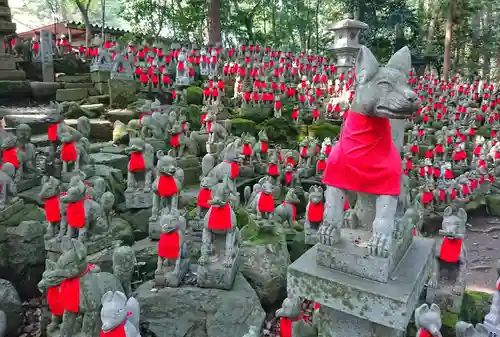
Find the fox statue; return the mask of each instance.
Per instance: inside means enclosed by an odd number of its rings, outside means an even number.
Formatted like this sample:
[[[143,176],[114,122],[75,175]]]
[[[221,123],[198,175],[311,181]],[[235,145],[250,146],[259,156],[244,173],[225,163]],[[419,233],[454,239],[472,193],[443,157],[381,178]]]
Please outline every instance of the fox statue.
[[[119,291],[108,291],[102,296],[101,303],[102,304],[101,315],[102,329],[99,337],[140,337],[139,326],[139,320],[140,310],[138,301],[133,297],[127,298],[125,294]]]

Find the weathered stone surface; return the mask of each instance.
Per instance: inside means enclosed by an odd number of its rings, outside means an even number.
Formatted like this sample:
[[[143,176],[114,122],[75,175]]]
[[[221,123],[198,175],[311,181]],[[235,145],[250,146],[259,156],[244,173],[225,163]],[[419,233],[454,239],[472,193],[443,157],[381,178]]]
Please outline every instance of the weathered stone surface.
[[[145,209],[139,209],[127,210],[126,212],[120,213],[120,217],[121,217],[130,223],[133,229],[135,240],[141,240],[148,237],[148,222],[151,215],[151,208],[147,208]]]
[[[32,93],[32,96],[36,99],[46,99],[55,98],[56,94],[56,91],[62,87],[61,83],[53,82],[30,82],[31,89]]]
[[[95,177],[103,177],[105,181],[106,185],[106,189],[114,194],[115,198],[115,205],[116,205],[124,201],[124,191],[125,187],[123,183],[124,180],[122,171],[116,168],[111,167],[104,165],[94,165],[95,171]]]
[[[58,89],[56,93],[56,100],[60,102],[67,101],[78,101],[84,99],[88,97],[88,89],[86,88],[75,88],[73,89]]]
[[[498,194],[494,194],[490,195],[486,195],[486,203],[488,214],[489,214],[493,216],[500,216],[500,195]]]
[[[111,235],[114,240],[120,240],[123,244],[131,246],[135,241],[133,229],[130,223],[122,218],[118,217],[113,217],[111,223],[110,227]]]
[[[39,295],[37,285],[45,268],[45,260],[44,237],[46,225],[40,221],[30,220],[20,222],[18,226],[6,228],[5,233],[6,241],[4,245],[6,257],[6,266],[0,269],[0,274],[13,283],[22,299],[27,299],[35,297]]]
[[[268,306],[284,299],[286,292],[286,280],[287,268],[290,263],[290,258],[286,244],[283,239],[282,242],[263,244],[259,244],[251,242],[243,242],[240,249],[242,263],[240,270],[243,275],[251,285],[259,297],[261,302],[264,306]]]
[[[152,293],[153,284],[152,280],[138,287],[136,297],[141,307],[141,321],[149,325],[149,330],[158,336],[185,337],[228,337],[243,336],[251,326],[262,327],[265,315],[255,292],[241,274],[238,274],[232,290],[204,289],[196,287],[164,288]]]
[[[93,88],[93,84],[90,82],[78,83],[74,83],[68,82],[70,83],[63,83],[63,88],[66,89],[83,88],[88,88],[86,89]]]
[[[68,75],[61,75],[57,76],[56,81],[59,82],[81,83],[86,82],[90,82],[91,78],[90,74],[86,73],[88,74]]]
[[[17,330],[22,321],[21,310],[21,302],[16,290],[10,282],[4,279],[0,279],[0,310],[4,311],[7,318],[7,322],[6,337],[11,337],[18,336]]]
[[[101,153],[93,153],[89,155],[95,164],[104,165],[111,167],[116,168],[122,171],[125,175],[127,171],[128,160],[128,156],[124,155],[107,153]]]
[[[89,75],[91,75],[91,79],[93,83],[97,83],[106,82],[110,79],[110,72],[108,71],[94,71]]]
[[[138,114],[136,111],[128,109],[112,109],[105,113],[104,117],[112,122],[114,122],[118,120],[124,123],[124,124],[128,124],[129,121],[133,119],[137,119],[138,118]]]
[[[44,210],[40,208],[35,205],[27,205],[25,204],[22,209],[22,211],[15,214],[2,221],[1,225],[8,227],[15,227],[19,225],[23,221],[32,221],[30,220],[39,221],[45,221],[45,215]]]
[[[109,95],[98,95],[96,96],[91,96],[87,98],[88,103],[91,104],[100,104],[109,105],[110,99]]]
[[[0,98],[8,98],[12,99],[17,98],[28,98],[31,94],[31,86],[29,81],[18,81],[0,80]]]
[[[90,137],[88,137],[92,140],[103,140],[107,141],[111,140],[113,127],[112,124],[108,121],[100,119],[90,119],[91,126]],[[76,127],[77,123],[77,119],[69,119],[64,122],[73,127]]]
[[[103,82],[99,83],[95,83],[94,86],[95,90],[101,95],[109,95],[110,93],[109,87],[107,83],[106,82]]]
[[[124,80],[110,79],[108,82],[110,98],[110,106],[114,108],[126,108],[128,104],[133,103],[136,99],[136,95],[137,89],[135,81]]]

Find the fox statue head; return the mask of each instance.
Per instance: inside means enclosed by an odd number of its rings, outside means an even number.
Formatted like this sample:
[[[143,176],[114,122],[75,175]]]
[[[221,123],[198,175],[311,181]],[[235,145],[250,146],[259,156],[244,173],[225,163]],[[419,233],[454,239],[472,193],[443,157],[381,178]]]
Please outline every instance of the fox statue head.
[[[381,67],[371,51],[367,48],[362,46],[359,51],[357,58],[355,67],[356,71],[356,93],[351,106],[352,111],[360,114],[395,119],[403,119],[408,117],[414,112],[418,111],[418,97],[407,83],[409,73],[411,69],[411,55],[408,47],[404,47],[395,53],[390,59],[386,66]]]

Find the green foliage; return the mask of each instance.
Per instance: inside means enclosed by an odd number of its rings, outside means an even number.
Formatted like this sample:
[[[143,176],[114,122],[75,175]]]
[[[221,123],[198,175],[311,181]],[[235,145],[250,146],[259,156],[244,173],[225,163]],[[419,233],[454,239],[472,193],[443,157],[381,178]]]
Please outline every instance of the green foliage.
[[[203,92],[201,88],[192,86],[187,88],[187,103],[189,104],[202,105],[203,103]]]
[[[243,133],[248,132],[253,135],[256,135],[256,124],[254,121],[246,119],[240,118],[233,118],[231,121],[231,130],[232,134],[240,136]]]
[[[298,134],[298,130],[292,123],[292,122],[284,118],[270,118],[256,127],[260,130],[265,130],[270,140],[275,143],[282,144],[286,144],[291,146],[291,144],[297,141]]]
[[[308,132],[312,135],[322,140],[326,137],[328,137],[333,138],[338,136],[340,132],[340,126],[331,124],[327,122],[320,122],[322,123],[317,123],[313,124],[308,127]]]

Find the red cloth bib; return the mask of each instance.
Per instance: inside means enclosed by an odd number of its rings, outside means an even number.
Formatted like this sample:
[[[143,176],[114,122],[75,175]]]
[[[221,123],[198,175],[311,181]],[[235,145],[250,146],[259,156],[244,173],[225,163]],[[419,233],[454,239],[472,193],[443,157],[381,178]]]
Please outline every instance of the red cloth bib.
[[[77,157],[77,153],[76,149],[75,142],[72,142],[68,143],[64,143],[62,144],[61,155],[61,160],[65,162],[72,162],[76,161]]]
[[[208,201],[212,199],[212,194],[210,189],[206,188],[201,188],[198,195],[197,202],[197,206],[208,209],[210,206],[208,203]]]
[[[421,328],[421,330],[420,328],[417,334],[417,337],[432,337],[432,334],[425,330]]]
[[[231,168],[231,179],[234,179],[238,177],[239,173],[239,168],[238,163],[234,162],[228,161],[225,160],[225,162],[230,164]]]
[[[135,172],[136,171],[144,171],[145,169],[145,161],[142,153],[138,152],[132,152],[130,158],[128,166],[129,171]]]
[[[353,112],[347,118],[341,133],[340,139],[333,149],[328,159],[328,163],[323,178],[323,183],[335,187],[352,191],[381,195],[400,195],[400,179],[402,172],[402,168],[400,155],[392,140],[390,122],[387,118],[369,117]]]
[[[48,139],[53,142],[58,141],[57,134],[58,127],[60,123],[59,122],[57,123],[53,123],[48,126]]]
[[[295,160],[291,157],[287,157],[285,163],[286,165],[290,164],[295,167],[296,165],[296,164]]]
[[[85,223],[85,209],[84,204],[85,200],[79,200],[81,201],[73,202],[69,202],[67,206],[67,221],[68,225],[74,228],[80,228],[84,227]]]
[[[454,178],[454,174],[452,170],[448,169],[446,169],[444,174],[444,178],[447,179],[452,179]]]
[[[304,147],[301,148],[300,155],[303,157],[307,157],[307,154],[309,147],[304,146]]]
[[[210,213],[208,221],[208,228],[214,230],[224,230],[231,229],[232,227],[231,213],[231,209],[228,202],[224,206],[220,207],[211,206]]]
[[[273,212],[275,208],[273,196],[272,194],[261,193],[259,197],[258,204],[258,208],[259,212]]]
[[[60,290],[59,286],[54,286],[56,287],[49,287],[47,290],[47,301],[49,309],[52,315],[58,316],[62,316],[64,312],[64,304],[63,306],[62,300],[60,296]]]
[[[175,259],[179,258],[180,246],[180,240],[179,233],[176,231],[168,233],[162,233],[158,245],[158,256],[162,258]]]
[[[317,165],[317,171],[319,172],[323,172],[325,170],[326,166],[326,160],[318,160]]]
[[[297,321],[297,319],[292,319],[284,317],[281,317],[280,322],[280,337],[292,337],[292,326],[293,322]]]
[[[461,250],[463,240],[461,239],[452,239],[445,237],[442,244],[440,251],[440,259],[447,262],[454,263],[458,262]]]
[[[178,147],[180,146],[179,139],[180,134],[173,134],[171,137],[170,141],[170,145],[174,148]]]
[[[261,147],[261,152],[263,153],[267,153],[268,151],[268,143],[264,141],[260,141]]]
[[[350,206],[348,201],[346,198],[344,205],[344,211],[348,210],[349,208],[350,210]]]
[[[174,179],[173,176],[167,175],[161,175],[159,179],[158,186],[158,195],[162,197],[171,197],[177,193],[178,193],[178,188]]]
[[[421,200],[424,205],[430,203],[433,199],[433,193],[429,191],[425,191],[427,192],[422,192],[422,196]]]
[[[252,149],[250,144],[244,143],[246,144],[243,144],[242,154],[246,156],[250,156],[252,153]]]
[[[59,196],[55,196],[44,200],[44,207],[46,216],[46,220],[49,222],[58,222],[61,220],[59,204]]]
[[[326,145],[325,148],[324,152],[326,156],[330,156],[329,155],[332,149],[332,145]]]
[[[320,222],[323,220],[324,208],[324,203],[320,202],[317,204],[310,202],[308,206],[308,208],[307,217],[310,222]]]
[[[292,208],[292,220],[295,221],[296,219],[296,206],[294,204],[284,201],[283,204],[286,205],[290,205]]]
[[[273,176],[275,177],[279,175],[278,169],[278,165],[273,163],[270,163],[268,168],[267,173],[268,175]]]
[[[100,336],[101,337],[127,337],[125,331],[125,322],[124,322],[112,330],[111,330],[107,332],[101,331]]]
[[[80,301],[80,278],[86,274],[96,266],[88,264],[86,268],[78,277],[67,279],[62,282],[60,286],[60,290],[59,294],[65,311],[69,311],[75,313],[79,313]]]
[[[293,177],[293,172],[285,172],[285,183],[286,185],[290,185],[291,182]]]
[[[2,152],[2,162],[5,163],[11,163],[16,169],[19,168],[19,161],[17,153],[17,147],[15,147],[8,149],[4,149]]]

